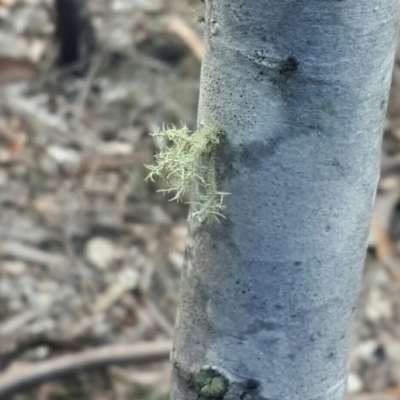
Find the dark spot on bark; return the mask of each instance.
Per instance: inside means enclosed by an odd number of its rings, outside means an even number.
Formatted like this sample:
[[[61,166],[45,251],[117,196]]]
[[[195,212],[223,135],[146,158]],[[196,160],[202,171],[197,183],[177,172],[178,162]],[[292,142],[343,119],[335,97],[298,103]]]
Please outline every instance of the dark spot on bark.
[[[299,266],[303,263],[299,261],[295,261],[294,265],[297,266]]]
[[[262,398],[258,395],[257,390],[260,386],[260,383],[255,379],[249,379],[243,382],[235,382],[230,384],[226,393],[222,400],[252,400],[256,399],[271,400],[267,398]]]
[[[295,57],[291,56],[281,63],[280,68],[280,75],[286,75],[284,76],[290,75],[295,72],[298,68],[299,63],[297,59]]]
[[[281,136],[280,137],[272,138],[268,141],[268,144],[266,150],[266,156],[269,156],[274,154],[278,146],[285,141],[285,137]]]
[[[241,161],[241,162],[245,162],[247,160],[251,157],[251,150],[246,148],[243,148],[243,149],[240,155]]]
[[[248,325],[246,332],[248,334],[253,334],[257,333],[261,331],[274,331],[278,328],[276,324],[272,322],[259,320],[255,320],[255,321]]]
[[[317,338],[317,336],[313,334],[310,336],[310,338],[311,342],[315,342]]]
[[[275,308],[278,309],[283,309],[284,308],[282,304],[275,304]]]
[[[258,388],[259,386],[259,382],[257,380],[253,379],[248,379],[246,383],[246,385],[247,389],[252,390],[254,390]]]
[[[336,354],[336,351],[330,351],[328,354],[327,358],[330,359],[335,358]]]

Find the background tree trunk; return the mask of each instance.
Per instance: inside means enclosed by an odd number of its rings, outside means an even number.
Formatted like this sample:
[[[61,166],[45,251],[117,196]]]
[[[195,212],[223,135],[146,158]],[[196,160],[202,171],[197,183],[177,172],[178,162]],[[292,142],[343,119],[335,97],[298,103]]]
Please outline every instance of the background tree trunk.
[[[343,398],[346,384],[349,339],[363,264],[372,206],[378,178],[380,144],[398,28],[400,5],[398,0],[327,1],[323,0],[207,0],[205,46],[200,99],[199,123],[216,120],[227,134],[216,160],[220,191],[233,193],[225,201],[227,219],[220,223],[190,223],[173,355],[173,376],[172,395],[175,400],[187,400],[201,397],[230,399],[317,400],[338,400]],[[207,365],[217,369],[199,377],[198,371]],[[211,390],[203,390],[210,380],[219,376]]]
[[[55,0],[56,18],[56,35],[59,42],[59,55],[58,62],[61,67],[70,66],[79,63],[81,64],[74,70],[80,72],[84,72],[88,65],[89,58],[93,53],[95,45],[95,39],[94,30],[88,13],[87,13],[85,0]]]

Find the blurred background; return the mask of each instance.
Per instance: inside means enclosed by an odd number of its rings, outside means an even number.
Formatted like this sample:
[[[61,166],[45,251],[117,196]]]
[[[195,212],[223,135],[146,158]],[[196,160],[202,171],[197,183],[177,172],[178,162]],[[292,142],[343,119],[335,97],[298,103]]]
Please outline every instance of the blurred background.
[[[158,144],[149,134],[163,123],[186,124],[195,128],[202,49],[202,25],[194,21],[204,6],[198,0],[0,0],[0,372],[0,398],[24,400],[128,400],[132,399],[163,400],[168,398],[169,382],[168,353],[177,303],[186,232],[187,205],[174,203],[156,192],[164,182],[149,183],[144,182],[147,171],[142,164],[151,163]],[[362,289],[353,331],[347,399],[358,400],[400,400],[400,50],[396,59],[383,143],[382,170],[371,228]],[[56,371],[71,373],[53,380]],[[37,383],[28,389],[23,389],[28,381]],[[146,347],[145,342],[158,343]],[[39,371],[37,365],[47,366]]]

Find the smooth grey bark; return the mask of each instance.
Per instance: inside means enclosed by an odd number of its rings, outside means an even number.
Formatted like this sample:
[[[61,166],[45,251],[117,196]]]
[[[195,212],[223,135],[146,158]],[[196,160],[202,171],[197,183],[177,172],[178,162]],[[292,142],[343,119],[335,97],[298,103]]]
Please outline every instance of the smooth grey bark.
[[[199,123],[216,120],[226,133],[226,139],[219,149],[216,160],[219,189],[233,194],[225,199],[227,218],[220,223],[190,223],[172,358],[173,366],[172,399],[189,400],[197,398],[294,400],[341,400],[345,393],[349,341],[366,248],[368,230],[379,172],[380,144],[398,28],[400,2],[395,0],[206,0],[205,56],[202,68]],[[228,386],[214,392],[200,391],[202,385],[196,379],[203,366],[213,367],[217,371],[209,374],[227,377]]]

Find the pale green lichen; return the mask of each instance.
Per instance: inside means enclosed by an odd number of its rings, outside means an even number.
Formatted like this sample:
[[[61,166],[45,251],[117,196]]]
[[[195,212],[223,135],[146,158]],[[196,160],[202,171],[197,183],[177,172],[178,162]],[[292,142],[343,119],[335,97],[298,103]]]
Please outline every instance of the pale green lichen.
[[[202,11],[200,11],[192,10],[193,21],[199,23],[204,23],[205,21],[205,14],[204,10]],[[201,0],[203,4],[204,4],[204,0]]]
[[[193,22],[200,23],[204,23],[205,21],[205,15],[204,11],[200,11],[192,10],[192,18]]]
[[[181,201],[187,189],[195,190],[196,202],[192,203],[192,211],[189,217],[200,221],[214,219],[218,221],[220,217],[224,217],[221,211],[224,209],[223,200],[228,193],[218,192],[215,173],[215,151],[223,136],[221,128],[216,123],[212,123],[199,129],[192,134],[186,125],[179,129],[174,126],[169,128],[164,126],[161,130],[151,134],[161,140],[161,149],[155,157],[155,164],[145,166],[151,171],[145,180],[154,180],[155,175],[161,177],[173,185],[170,189],[159,189],[159,192],[177,192],[171,200]],[[171,146],[167,146],[170,141]]]
[[[229,384],[227,379],[219,372],[211,368],[203,368],[201,371],[194,375],[193,379],[195,388],[197,392],[201,397],[209,399],[217,399],[222,398],[227,391]]]

